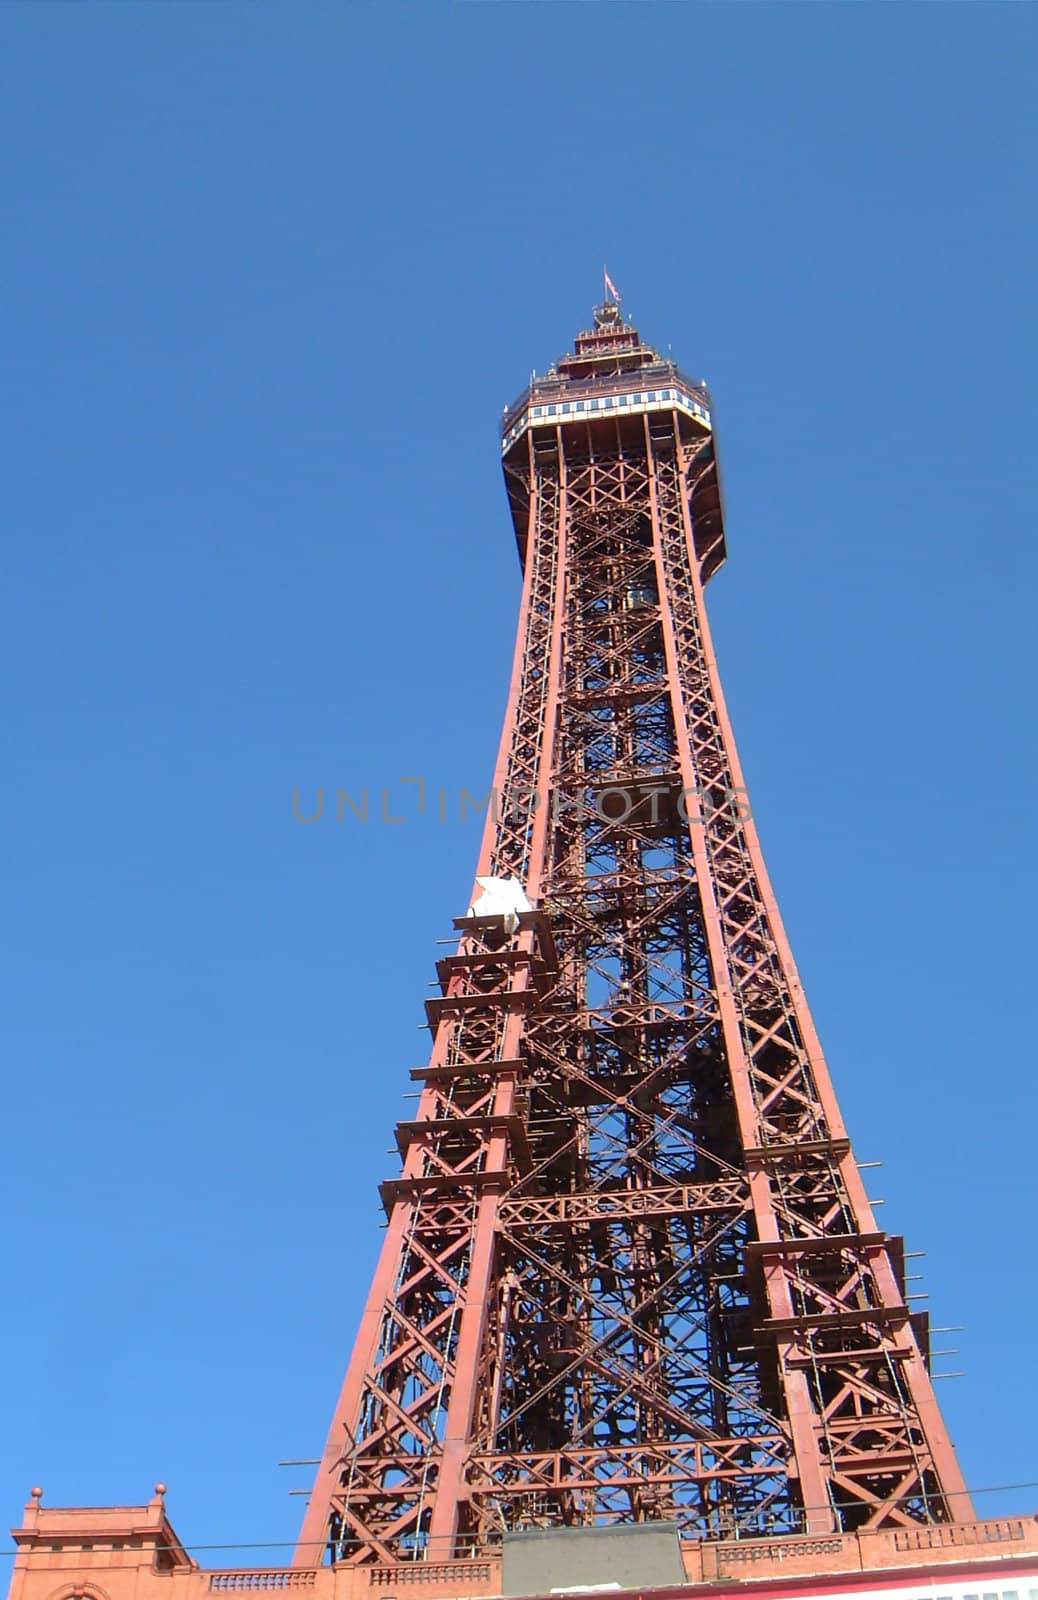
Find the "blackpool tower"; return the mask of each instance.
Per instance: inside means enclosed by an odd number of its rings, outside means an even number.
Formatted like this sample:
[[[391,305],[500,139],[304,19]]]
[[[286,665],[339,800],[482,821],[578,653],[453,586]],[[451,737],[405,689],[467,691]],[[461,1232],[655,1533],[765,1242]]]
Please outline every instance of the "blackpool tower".
[[[206,1600],[233,1593],[305,1589],[311,1600],[466,1600],[621,1590],[628,1600],[822,1600],[1038,1600],[1038,1528],[1023,1516],[976,1520],[930,1382],[928,1320],[907,1302],[902,1241],[876,1226],[765,870],[709,638],[703,590],[726,556],[710,395],[642,341],[612,294],[568,353],[505,411],[500,448],[523,576],[512,677],[473,891],[437,970],[440,993],[426,1004],[432,1051],[410,1074],[418,1087],[414,1116],[396,1126],[401,1165],[381,1186],[387,1231],[291,1566],[203,1569],[168,1521],[162,1484],[144,1505],[49,1507],[35,1488],[19,1528],[11,1600]]]
[[[457,922],[458,948],[437,966],[442,995],[427,1005],[433,1043],[414,1119],[397,1125],[402,1171],[381,1187],[389,1227],[307,1515],[299,1559],[355,1562],[455,1557],[518,1528],[673,1521],[687,1537],[766,1530],[824,1532],[966,1520],[973,1515],[927,1372],[927,1318],[906,1305],[902,1244],[875,1224],[763,864],[709,638],[702,591],[726,555],[710,396],[643,341],[609,296],[570,353],[507,409],[501,434],[504,474],[524,574],[512,680],[477,874],[490,887]]]

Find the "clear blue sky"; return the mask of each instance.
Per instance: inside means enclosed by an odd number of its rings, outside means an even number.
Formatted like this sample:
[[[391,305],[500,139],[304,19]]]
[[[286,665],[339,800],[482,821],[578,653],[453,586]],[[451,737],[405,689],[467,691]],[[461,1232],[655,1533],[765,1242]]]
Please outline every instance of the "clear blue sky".
[[[726,480],[730,561],[709,592],[718,648],[766,851],[856,1145],[887,1226],[919,1250],[935,1323],[966,1323],[939,1389],[971,1485],[1038,1480],[1034,1247],[1034,479],[1035,7],[1024,5],[667,5],[9,4],[0,7],[0,192],[3,208],[3,957],[0,973],[7,1134],[0,1177],[7,1311],[0,1336],[0,1514],[14,1523],[34,1481],[52,1504],[142,1500],[162,1477],[176,1527],[191,1544],[292,1539],[309,1476],[275,1462],[319,1453],[380,1236],[377,1190],[412,1063],[436,948],[470,888],[478,828],[414,815],[400,826],[293,822],[292,788],[390,786],[409,773],[450,790],[487,785],[503,705],[519,581],[494,436],[501,406],[585,324],[605,259],[643,333],[713,385]],[[982,1512],[1034,1507],[1031,1489],[979,1497]]]

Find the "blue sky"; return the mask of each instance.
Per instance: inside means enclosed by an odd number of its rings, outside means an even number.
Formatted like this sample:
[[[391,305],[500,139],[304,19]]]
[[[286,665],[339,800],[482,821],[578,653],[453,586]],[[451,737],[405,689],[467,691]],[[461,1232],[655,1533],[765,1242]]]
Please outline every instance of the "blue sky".
[[[709,591],[716,641],[763,842],[852,1133],[886,1226],[918,1250],[934,1323],[967,1325],[937,1370],[968,1372],[938,1386],[970,1485],[1038,1481],[1038,1399],[1025,1354],[1034,1330],[1033,778],[1035,8],[1022,5],[621,5],[61,4],[0,6],[0,199],[3,207],[4,459],[0,633],[5,709],[0,983],[7,1136],[0,1176],[7,1312],[0,1335],[0,1506],[11,1523],[36,1481],[51,1504],[142,1500],[161,1477],[176,1528],[193,1545],[292,1540],[308,1475],[275,1463],[319,1454],[380,1235],[376,1186],[425,1036],[419,1028],[435,955],[470,887],[478,828],[416,815],[398,777],[486,788],[503,708],[519,579],[494,437],[500,408],[585,325],[605,259],[643,333],[713,386],[725,476],[730,560]],[[295,823],[291,794],[388,785],[405,824]],[[981,1513],[1032,1507],[1033,1488],[977,1497]]]

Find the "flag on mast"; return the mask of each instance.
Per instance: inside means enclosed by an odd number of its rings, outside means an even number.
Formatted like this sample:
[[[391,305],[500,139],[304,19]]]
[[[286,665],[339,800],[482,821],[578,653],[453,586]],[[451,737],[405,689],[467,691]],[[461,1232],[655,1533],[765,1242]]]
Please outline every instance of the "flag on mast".
[[[612,299],[614,303],[619,304],[622,298],[620,294],[608,273],[607,269],[604,266],[603,273],[605,294]]]

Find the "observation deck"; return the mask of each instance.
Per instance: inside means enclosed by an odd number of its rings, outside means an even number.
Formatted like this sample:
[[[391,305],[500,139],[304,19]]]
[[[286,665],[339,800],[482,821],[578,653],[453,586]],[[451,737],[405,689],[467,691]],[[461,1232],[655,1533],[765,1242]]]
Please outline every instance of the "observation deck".
[[[636,328],[623,321],[617,306],[609,302],[595,309],[595,326],[577,335],[574,352],[565,356],[543,376],[537,376],[504,411],[501,425],[502,453],[506,457],[530,429],[602,421],[627,415],[659,411],[675,411],[693,420],[702,429],[712,429],[710,398],[705,384],[686,375],[673,361],[663,359],[656,350],[642,342]]]

